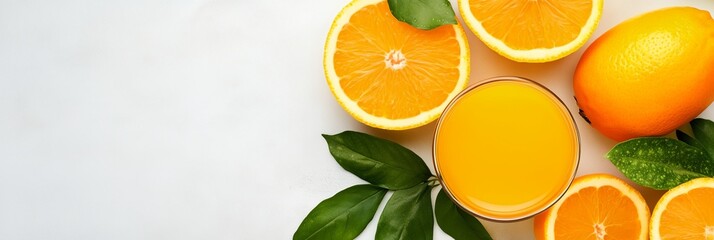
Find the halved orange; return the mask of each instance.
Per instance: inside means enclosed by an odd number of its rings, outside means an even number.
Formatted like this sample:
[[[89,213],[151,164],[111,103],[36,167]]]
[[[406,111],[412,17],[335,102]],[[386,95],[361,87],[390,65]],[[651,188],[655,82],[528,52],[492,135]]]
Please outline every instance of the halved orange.
[[[613,176],[604,174],[593,174],[576,178],[569,189],[559,201],[546,211],[538,215],[534,220],[534,227],[536,239],[541,240],[546,239],[550,240],[571,239],[586,240],[625,239],[631,240],[642,239],[647,239],[647,229],[649,217],[649,209],[644,199],[639,192],[623,181]]]
[[[650,225],[650,239],[655,240],[665,239],[678,240],[714,240],[714,178],[697,178],[671,189],[662,196],[654,208]]]
[[[523,1],[501,0],[459,0],[459,10],[463,18],[471,30],[489,47],[501,55],[515,61],[524,62],[547,62],[562,58],[574,52],[583,46],[597,26],[602,12],[603,0],[537,0]]]
[[[386,0],[353,0],[336,17],[327,36],[323,63],[328,84],[333,94],[342,107],[357,120],[373,127],[396,130],[414,128],[428,123],[439,117],[450,100],[463,89],[468,81],[469,69],[469,50],[464,31],[459,25],[446,25],[430,30],[420,30],[398,20],[392,16]]]

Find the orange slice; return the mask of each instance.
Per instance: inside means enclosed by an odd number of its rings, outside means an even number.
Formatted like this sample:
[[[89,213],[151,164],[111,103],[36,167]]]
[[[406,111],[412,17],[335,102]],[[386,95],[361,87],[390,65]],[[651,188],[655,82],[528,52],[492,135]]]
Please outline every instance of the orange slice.
[[[562,198],[548,210],[538,215],[534,220],[534,227],[536,239],[541,240],[546,239],[550,240],[555,239],[601,240],[606,239],[647,239],[647,228],[649,216],[649,209],[644,199],[639,192],[623,181],[613,176],[604,174],[594,174],[580,177],[575,179],[569,189]]]
[[[663,195],[656,205],[653,212],[650,227],[650,239],[655,240],[665,239],[680,240],[714,240],[714,178],[697,178],[671,189]]]
[[[333,94],[342,107],[357,120],[373,127],[395,130],[412,128],[424,125],[438,118],[450,100],[463,89],[468,81],[469,69],[469,51],[464,31],[459,25],[445,25],[432,30],[420,30],[398,20],[391,15],[387,0],[354,0],[343,9],[334,20],[326,41],[323,63],[328,84]]]
[[[597,26],[602,12],[603,0],[583,0],[579,1],[565,0],[539,0],[523,1],[501,0],[459,0],[459,10],[463,18],[471,30],[489,47],[501,55],[515,61],[524,62],[547,62],[562,58],[574,52],[585,44]]]

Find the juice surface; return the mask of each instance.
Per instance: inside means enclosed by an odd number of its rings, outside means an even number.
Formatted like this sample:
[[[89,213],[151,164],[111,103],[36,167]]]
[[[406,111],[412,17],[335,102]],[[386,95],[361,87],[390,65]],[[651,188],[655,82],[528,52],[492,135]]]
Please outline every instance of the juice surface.
[[[484,217],[500,220],[508,220],[517,219],[534,214],[551,205],[566,190],[572,179],[578,162],[579,148],[577,132],[571,117],[564,106],[552,94],[530,82],[522,81],[501,80],[489,82],[472,89],[458,98],[450,107],[439,124],[435,141],[434,155],[438,172],[447,190],[462,206]]]

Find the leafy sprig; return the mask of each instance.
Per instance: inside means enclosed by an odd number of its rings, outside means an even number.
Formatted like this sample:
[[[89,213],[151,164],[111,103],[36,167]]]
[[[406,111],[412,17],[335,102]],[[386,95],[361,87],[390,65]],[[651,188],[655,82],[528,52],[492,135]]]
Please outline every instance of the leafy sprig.
[[[433,239],[434,212],[435,210],[437,223],[445,232],[456,239],[492,239],[478,220],[456,206],[447,196],[440,192],[436,200],[436,207],[432,209],[431,192],[438,182],[421,158],[410,150],[394,142],[358,132],[346,131],[335,135],[323,135],[328,145],[329,151],[340,166],[371,184],[352,186],[321,202],[306,216],[293,236],[293,239],[353,239],[359,235],[373,218],[380,203],[389,190],[395,191],[387,202],[378,222],[375,239]]]

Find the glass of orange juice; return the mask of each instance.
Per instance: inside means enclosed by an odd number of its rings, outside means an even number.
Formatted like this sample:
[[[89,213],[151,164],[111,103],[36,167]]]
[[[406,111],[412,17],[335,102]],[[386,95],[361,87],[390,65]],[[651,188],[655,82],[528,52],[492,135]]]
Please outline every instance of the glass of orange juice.
[[[433,156],[436,172],[446,193],[463,209],[478,217],[496,221],[516,221],[528,218],[542,212],[556,202],[566,191],[573,179],[577,169],[580,154],[579,135],[574,119],[562,101],[546,87],[527,79],[516,77],[497,77],[469,87],[456,96],[447,107],[438,122],[434,139]]]

